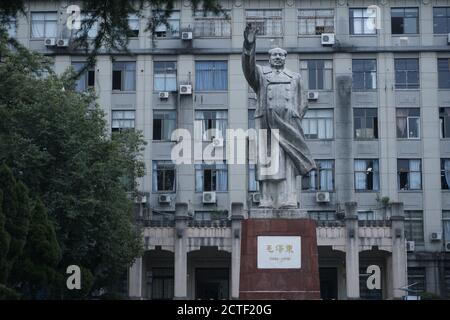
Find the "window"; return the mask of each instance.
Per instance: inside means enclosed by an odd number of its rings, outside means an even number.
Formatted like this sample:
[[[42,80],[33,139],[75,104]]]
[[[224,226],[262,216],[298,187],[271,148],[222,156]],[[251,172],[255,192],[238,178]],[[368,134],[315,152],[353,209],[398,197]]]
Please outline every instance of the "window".
[[[378,130],[377,109],[375,108],[354,108],[354,135],[355,139],[378,139]]]
[[[401,59],[395,59],[395,87],[398,89],[415,89],[419,88],[419,59]]]
[[[421,160],[402,159],[398,159],[397,164],[398,180],[399,190],[421,190]]]
[[[358,90],[371,90],[376,89],[377,85],[377,79],[376,74],[377,70],[376,59],[353,59],[352,62],[352,71],[353,89]]]
[[[418,210],[414,211],[410,210],[405,210],[405,238],[409,241],[415,241],[416,243],[423,244],[424,240],[423,223],[423,212]]]
[[[154,300],[172,300],[174,296],[174,268],[153,268],[150,274],[152,277],[151,282],[151,298]]]
[[[211,164],[195,164],[196,192],[211,191],[227,191],[227,166],[225,162],[221,163]]]
[[[299,25],[299,35],[320,35],[323,33],[334,33],[334,9],[329,9],[307,10],[299,9],[298,13]]]
[[[90,87],[96,86],[95,85],[95,70],[92,68],[90,68],[82,74],[80,76],[78,80],[77,78],[76,85],[76,91],[81,92],[86,90]],[[72,62],[72,66],[76,73],[77,72],[78,72],[86,66],[86,62]]]
[[[199,130],[195,131],[196,135],[201,134],[201,136],[197,136],[195,137],[197,141],[210,141],[214,138],[219,138],[226,139],[226,131],[228,124],[227,116],[228,114],[226,110],[202,110],[195,112],[195,117],[196,125]]]
[[[450,188],[450,159],[441,159],[441,188],[447,190],[449,190]]]
[[[55,38],[57,35],[57,12],[31,12],[31,38]]]
[[[440,137],[443,138],[450,138],[450,108],[439,108],[440,128]]]
[[[306,139],[333,139],[333,109],[308,109],[302,121],[302,125]]]
[[[162,38],[179,37],[180,35],[180,12],[176,11],[172,11],[167,19],[167,23],[169,28],[164,24],[159,24],[155,29],[155,36],[158,38]],[[161,16],[165,13],[161,11],[154,11],[154,15],[158,16],[157,15]]]
[[[112,113],[112,130],[113,132],[118,131],[120,131],[124,129],[134,129],[135,125],[135,111],[133,110],[123,110],[117,111],[119,110],[113,110]]]
[[[444,287],[445,297],[450,298],[450,268],[448,267],[444,269]]]
[[[156,160],[158,161],[153,161],[152,165],[153,173],[153,192],[175,192],[175,182],[176,176],[175,165],[172,161],[168,160]]]
[[[367,211],[362,210],[358,210],[357,212],[358,218],[358,220],[363,221],[372,221],[383,220],[384,218],[382,212],[378,211],[366,210]]]
[[[409,295],[417,296],[426,291],[426,269],[422,267],[408,267],[408,285],[411,292]]]
[[[350,34],[355,35],[365,35],[376,34],[376,14],[374,10],[370,10],[366,8],[355,8],[349,10],[350,18]]]
[[[154,63],[154,91],[177,91],[177,71],[176,62],[160,61]]]
[[[256,164],[248,164],[248,179],[249,177],[248,186],[248,191],[253,192],[259,191],[259,184],[257,180],[256,179]]]
[[[248,129],[255,129],[255,117],[254,119],[255,110],[253,109],[249,110],[248,111]]]
[[[307,83],[309,90],[332,90],[333,86],[332,69],[333,64],[332,60],[306,60],[301,62],[301,74],[304,79],[308,79],[309,80],[304,82]]]
[[[139,35],[139,17],[135,14],[129,14],[127,19],[129,28],[131,31],[131,36],[134,37],[138,37]]]
[[[136,73],[136,62],[113,62],[113,77],[112,89],[122,91],[135,91]]]
[[[450,33],[450,7],[434,7],[433,10],[433,24],[434,34],[446,34]]]
[[[334,211],[308,211],[308,217],[317,221],[336,221],[337,219],[336,212]]]
[[[328,191],[332,191],[334,188],[334,160],[316,160],[316,165],[318,169],[318,175],[317,170],[313,170],[307,175],[302,178],[302,190],[308,190],[315,191],[313,190]]]
[[[153,140],[166,141],[170,141],[172,133],[176,128],[176,111],[170,110],[155,110],[153,113]]]
[[[212,12],[197,11],[195,12],[194,31],[194,35],[197,37],[231,37],[231,20],[226,18],[223,12],[217,15]],[[229,11],[225,13],[229,15]]]
[[[355,159],[354,164],[355,186],[355,190],[364,191],[372,190],[374,191],[379,190],[379,167],[378,160],[374,159]]]
[[[90,38],[94,38],[97,36],[98,32],[98,23],[97,21],[93,21],[91,25],[89,27],[89,21],[92,17],[92,13],[81,13],[80,16],[81,22],[80,29],[76,30],[77,29],[73,29],[72,32],[74,37],[81,37],[86,31],[87,29],[87,37]]]
[[[151,218],[151,222],[149,223],[155,223],[152,225],[163,226],[175,226],[174,220],[175,216],[175,212],[173,211],[160,211],[152,210]],[[147,247],[147,246],[148,245],[144,246]]]
[[[420,139],[420,108],[397,108],[396,111],[397,136],[397,138],[410,139]]]
[[[282,10],[246,10],[246,22],[249,23],[258,29],[259,29],[258,35],[263,36],[283,36],[282,25]]]
[[[419,8],[391,8],[391,22],[392,34],[419,34]]]
[[[228,74],[227,61],[196,61],[196,87],[197,91],[226,91],[228,87]]]
[[[450,89],[450,59],[438,59],[438,85],[439,89]]]
[[[446,210],[442,211],[443,229],[444,240],[447,242],[450,241],[450,212],[449,210]]]

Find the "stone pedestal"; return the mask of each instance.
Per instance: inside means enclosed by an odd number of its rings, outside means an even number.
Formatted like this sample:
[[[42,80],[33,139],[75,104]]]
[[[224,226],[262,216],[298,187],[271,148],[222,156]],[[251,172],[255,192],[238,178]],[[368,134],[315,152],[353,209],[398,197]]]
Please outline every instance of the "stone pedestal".
[[[320,289],[316,232],[316,224],[314,220],[307,218],[305,210],[295,209],[250,209],[249,214],[249,219],[242,221],[241,258],[239,299],[287,299],[291,300],[320,299]],[[258,236],[301,236],[301,264],[300,268],[281,269],[277,268],[267,269],[258,269],[258,254],[257,250]]]

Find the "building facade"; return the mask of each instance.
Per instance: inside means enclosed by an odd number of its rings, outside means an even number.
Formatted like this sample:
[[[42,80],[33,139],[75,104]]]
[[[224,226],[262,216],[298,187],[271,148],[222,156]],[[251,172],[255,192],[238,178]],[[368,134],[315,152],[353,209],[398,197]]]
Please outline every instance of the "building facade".
[[[128,284],[130,297],[141,299],[226,299],[239,297],[240,267],[240,225],[250,209],[259,205],[254,164],[210,163],[203,162],[175,165],[170,157],[177,140],[171,133],[176,129],[187,129],[191,134],[191,141],[205,148],[213,142],[218,151],[228,146],[225,129],[246,129],[254,127],[255,95],[247,85],[241,67],[243,33],[246,23],[254,23],[260,31],[257,41],[257,59],[259,64],[268,64],[267,50],[278,45],[288,51],[286,67],[302,74],[308,90],[309,109],[303,120],[304,133],[319,170],[297,180],[299,204],[317,223],[321,296],[325,299],[369,298],[380,299],[399,298],[409,293],[402,289],[409,283],[410,296],[428,291],[450,299],[450,17],[450,1],[441,0],[315,1],[295,0],[261,1],[230,0],[221,2],[228,17],[193,13],[189,1],[177,1],[169,21],[171,28],[157,26],[155,43],[145,30],[146,20],[130,16],[129,23],[135,35],[127,46],[132,54],[100,54],[94,69],[88,71],[77,83],[78,91],[93,86],[112,131],[130,128],[143,131],[147,144],[144,154],[147,174],[138,182],[142,195],[136,203],[138,222],[142,225],[145,254],[129,269]],[[54,58],[54,70],[59,73],[72,66],[76,69],[85,63],[86,57],[70,48],[70,39],[77,35],[66,27],[68,2],[29,1],[26,16],[20,15],[9,33],[29,48]],[[380,271],[380,286],[370,289],[366,282],[374,268]],[[144,17],[158,13],[147,7]],[[90,32],[95,35],[95,24]]]

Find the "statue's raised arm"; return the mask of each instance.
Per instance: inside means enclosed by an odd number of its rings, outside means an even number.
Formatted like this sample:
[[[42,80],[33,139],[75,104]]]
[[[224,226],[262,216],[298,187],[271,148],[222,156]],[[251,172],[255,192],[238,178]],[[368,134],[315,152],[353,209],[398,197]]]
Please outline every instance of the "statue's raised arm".
[[[258,69],[256,65],[255,55],[256,37],[258,29],[254,28],[251,24],[247,24],[247,25],[244,31],[244,38],[242,60],[242,66],[245,77],[247,81],[254,91],[257,92],[259,88],[259,80]]]

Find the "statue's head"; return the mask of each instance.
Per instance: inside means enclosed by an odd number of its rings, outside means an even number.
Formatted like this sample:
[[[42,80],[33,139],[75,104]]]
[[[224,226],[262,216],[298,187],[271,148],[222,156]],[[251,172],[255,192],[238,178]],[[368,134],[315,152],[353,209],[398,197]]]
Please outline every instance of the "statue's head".
[[[285,60],[287,55],[287,51],[283,49],[277,47],[270,50],[269,51],[269,60],[271,67],[276,68],[283,68],[285,64]]]

